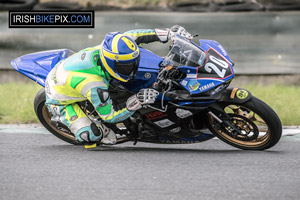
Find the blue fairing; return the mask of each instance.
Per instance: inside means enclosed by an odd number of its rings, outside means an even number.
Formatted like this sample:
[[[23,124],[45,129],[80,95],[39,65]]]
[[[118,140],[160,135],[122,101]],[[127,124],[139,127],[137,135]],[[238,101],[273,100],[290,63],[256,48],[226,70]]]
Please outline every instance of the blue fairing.
[[[227,52],[221,44],[216,41],[210,40],[199,40],[201,49],[205,51],[207,51],[211,48],[212,48],[217,51],[223,56],[231,63],[231,61]]]
[[[15,59],[11,62],[12,66],[19,72],[30,78],[38,83],[44,87],[45,85],[45,80],[48,74],[51,70],[60,60],[64,59],[69,56],[68,55],[74,53],[70,50],[66,49],[61,49],[57,50],[52,50],[39,52],[25,55]]]
[[[157,81],[157,77],[160,63],[161,63],[163,59],[159,56],[149,51],[142,48],[140,48],[140,53],[141,57],[139,65],[138,71],[134,79],[131,80],[126,83],[120,83],[124,86],[130,91],[137,93],[140,89],[147,88],[151,87],[153,83]]]
[[[200,46],[194,43],[193,44],[197,46],[210,55],[217,57],[221,60],[225,61],[227,63],[226,74],[223,74],[223,76],[217,76],[217,70],[220,74],[224,69],[219,69],[215,68],[208,71],[204,70],[204,66],[195,67],[183,66],[179,67],[183,72],[187,73],[187,77],[180,82],[183,87],[192,94],[197,94],[205,92],[233,78],[234,76],[234,72],[232,67],[232,63],[225,49],[218,42],[211,40],[199,40]]]

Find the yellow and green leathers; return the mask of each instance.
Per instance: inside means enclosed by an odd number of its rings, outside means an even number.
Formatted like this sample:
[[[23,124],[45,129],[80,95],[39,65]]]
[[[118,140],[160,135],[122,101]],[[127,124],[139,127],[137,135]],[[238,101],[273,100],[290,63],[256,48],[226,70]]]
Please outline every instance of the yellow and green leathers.
[[[76,102],[88,100],[93,104],[99,115],[105,122],[114,123],[124,120],[133,114],[133,112],[127,110],[125,104],[114,106],[107,90],[109,86],[110,76],[108,73],[103,71],[97,63],[99,63],[99,47],[95,47],[93,48],[85,49],[58,63],[47,77],[46,84],[46,104],[48,108],[53,115],[53,120],[56,120],[68,126],[72,133],[74,133],[78,140],[82,142],[87,141],[96,141],[102,139],[102,134],[96,136],[93,130],[91,121],[80,108]],[[79,136],[85,131],[89,132],[85,139]]]
[[[90,120],[77,104],[77,102],[88,100],[92,103],[101,118],[108,123],[116,123],[124,120],[131,116],[135,111],[129,111],[126,107],[126,102],[119,105],[114,105],[108,91],[109,83],[113,77],[104,68],[100,58],[99,51],[101,51],[101,45],[90,48],[84,49],[62,61],[56,64],[47,77],[45,89],[46,91],[46,104],[49,110],[53,115],[52,120],[59,121],[67,126],[80,142],[86,142],[99,141],[103,137],[102,133],[96,130],[97,128],[95,124]],[[127,35],[134,39],[138,44],[143,43],[147,43],[155,41],[159,41],[159,37],[154,34],[156,34],[155,30],[151,29],[149,30],[139,30],[129,31],[124,34]]]

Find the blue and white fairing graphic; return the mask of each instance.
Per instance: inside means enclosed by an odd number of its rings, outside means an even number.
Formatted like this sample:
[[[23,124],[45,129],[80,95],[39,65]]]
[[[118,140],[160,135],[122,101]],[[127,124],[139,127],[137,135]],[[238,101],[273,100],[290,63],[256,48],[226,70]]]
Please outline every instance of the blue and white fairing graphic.
[[[186,78],[180,82],[183,87],[192,94],[198,94],[209,90],[233,78],[234,76],[234,72],[232,67],[232,63],[226,51],[218,42],[210,40],[199,40],[201,45],[199,48],[203,50],[207,54],[206,61],[203,62],[203,64],[197,67],[182,66],[178,68],[188,74]]]

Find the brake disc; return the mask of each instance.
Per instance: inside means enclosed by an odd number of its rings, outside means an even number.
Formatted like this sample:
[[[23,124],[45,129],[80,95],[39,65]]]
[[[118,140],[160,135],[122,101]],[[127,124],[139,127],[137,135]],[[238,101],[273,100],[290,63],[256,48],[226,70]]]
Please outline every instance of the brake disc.
[[[254,122],[253,122],[249,119],[243,116],[235,114],[229,113],[231,123],[235,125],[237,129],[241,130],[239,131],[241,132],[237,134],[233,132],[231,132],[227,130],[226,133],[230,136],[238,140],[243,141],[249,141],[254,140],[259,136],[259,132],[258,128]]]

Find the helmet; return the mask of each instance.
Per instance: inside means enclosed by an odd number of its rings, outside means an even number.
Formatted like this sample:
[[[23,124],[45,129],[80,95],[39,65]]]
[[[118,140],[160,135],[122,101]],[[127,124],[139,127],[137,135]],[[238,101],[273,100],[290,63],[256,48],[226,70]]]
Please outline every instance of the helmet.
[[[119,80],[123,82],[127,82],[130,79],[136,74],[138,67],[140,55],[139,53],[139,49],[136,43],[130,37],[120,33],[121,32],[114,32],[112,33],[108,33],[103,41],[99,50],[100,59],[104,67],[110,75]]]

